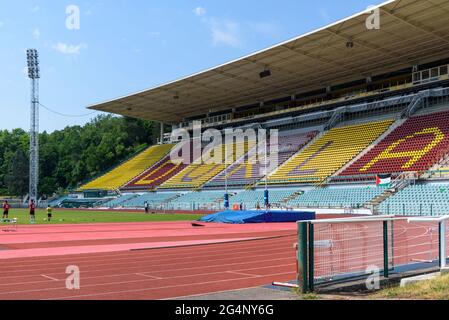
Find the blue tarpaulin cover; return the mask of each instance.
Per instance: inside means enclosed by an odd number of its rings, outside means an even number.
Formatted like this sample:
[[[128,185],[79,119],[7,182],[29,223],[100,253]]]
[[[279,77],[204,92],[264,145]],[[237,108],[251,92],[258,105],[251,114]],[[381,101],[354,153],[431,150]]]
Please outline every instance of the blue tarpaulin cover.
[[[206,216],[200,219],[199,221],[204,222],[210,222],[234,224],[264,223],[270,223],[293,222],[301,221],[306,220],[315,220],[316,216],[315,212],[282,211],[268,211],[263,210],[259,211],[226,211]]]

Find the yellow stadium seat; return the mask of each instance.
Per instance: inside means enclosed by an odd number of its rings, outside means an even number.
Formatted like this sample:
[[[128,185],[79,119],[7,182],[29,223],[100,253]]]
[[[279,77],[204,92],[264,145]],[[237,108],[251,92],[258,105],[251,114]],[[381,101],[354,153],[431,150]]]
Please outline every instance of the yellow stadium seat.
[[[152,146],[126,162],[102,176],[88,183],[80,188],[81,191],[86,190],[115,190],[126,184],[132,179],[136,177],[155,164],[169,153],[173,146],[170,143],[165,145]]]
[[[232,152],[227,151],[230,156],[226,156],[226,145],[221,145],[223,158],[227,158],[226,165],[222,159],[221,163],[206,163],[196,164],[192,164],[178,174],[167,181],[158,188],[161,189],[196,189],[201,187],[213,178],[222,172],[229,166],[239,159],[236,151],[238,147],[246,154],[249,148],[248,142],[245,142],[242,149],[241,143],[230,144]]]
[[[336,128],[330,130],[300,153],[293,157],[267,178],[270,184],[314,183],[320,183],[333,174],[347,163],[352,160],[373,142],[392,125],[393,120],[384,121]]]

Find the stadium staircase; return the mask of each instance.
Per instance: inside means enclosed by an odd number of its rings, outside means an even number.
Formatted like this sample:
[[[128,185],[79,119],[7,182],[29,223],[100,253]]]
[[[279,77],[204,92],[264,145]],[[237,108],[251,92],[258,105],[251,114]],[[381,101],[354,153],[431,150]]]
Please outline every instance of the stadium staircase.
[[[305,193],[304,191],[300,190],[296,192],[295,192],[291,195],[281,201],[282,204],[288,205],[288,203],[297,198]]]
[[[335,110],[330,119],[327,124],[326,124],[324,129],[327,131],[335,127],[338,123],[342,121],[343,117],[347,110],[347,108],[346,107],[342,107]]]
[[[252,183],[245,186],[244,190],[246,191],[250,190],[254,190],[257,186],[258,183],[256,182],[254,183]]]
[[[310,146],[314,144],[322,138],[327,132],[328,131],[321,131],[316,134],[314,138],[312,139],[306,144],[290,157],[283,162],[283,165],[287,164],[290,161],[301,154],[303,152]],[[267,176],[263,176],[259,182],[254,184],[251,188],[255,188],[258,186],[264,185],[267,178]],[[279,167],[268,173],[268,180],[271,175],[272,175],[276,173],[282,166],[281,164]],[[276,184],[274,183],[268,183],[271,184]]]
[[[119,207],[126,203],[127,202],[137,198],[141,195],[138,194],[129,194],[125,195],[122,195],[118,197],[107,202],[101,204],[101,206],[106,207],[112,208]]]
[[[171,198],[165,200],[161,202],[161,206],[165,206],[169,204],[173,201],[177,201],[175,200],[182,196],[181,194],[177,194],[175,195]]]
[[[380,214],[380,205],[389,198],[408,187],[416,182],[417,173],[413,172],[405,172],[400,175],[393,180],[390,187],[383,192],[383,193],[376,197],[368,203],[367,202],[366,208],[371,209],[374,215]]]
[[[422,107],[425,98],[430,96],[431,91],[430,90],[426,90],[426,91],[419,92],[415,95],[410,103],[406,109],[401,113],[400,118],[410,118],[418,109]]]

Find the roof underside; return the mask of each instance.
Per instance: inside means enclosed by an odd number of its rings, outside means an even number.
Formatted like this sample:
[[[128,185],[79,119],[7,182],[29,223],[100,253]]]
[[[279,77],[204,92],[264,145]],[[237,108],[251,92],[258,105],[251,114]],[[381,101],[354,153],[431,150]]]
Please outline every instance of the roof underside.
[[[180,80],[124,97],[91,106],[89,108],[121,115],[173,124],[177,124],[190,117],[229,109],[302,93],[378,75],[449,57],[449,24],[447,18],[449,11],[449,0],[396,0],[380,5],[380,30],[370,30],[366,29],[366,20],[371,12],[361,13],[314,32],[307,34],[254,54]],[[266,68],[271,69],[272,76],[261,79],[258,74]],[[350,49],[345,46],[350,39],[355,46]]]

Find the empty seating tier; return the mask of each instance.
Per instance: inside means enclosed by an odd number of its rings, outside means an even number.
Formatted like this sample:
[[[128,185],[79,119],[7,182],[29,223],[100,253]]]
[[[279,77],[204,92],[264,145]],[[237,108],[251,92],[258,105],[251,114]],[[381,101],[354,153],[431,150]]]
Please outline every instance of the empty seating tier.
[[[410,171],[425,171],[430,168],[446,154],[449,152],[449,112],[443,112],[413,117],[407,120],[404,124],[397,128],[370,151],[343,172],[340,176],[354,176],[368,174],[389,174],[400,173]]]
[[[380,212],[384,214],[405,215],[407,216],[412,215],[449,215],[449,185],[412,185],[390,197],[380,205]]]
[[[169,156],[168,156],[157,164],[132,181],[123,188],[123,190],[135,190],[154,189],[165,182],[173,177],[188,166],[184,164],[176,164],[172,162]]]
[[[254,209],[258,207],[264,208],[264,189],[260,189],[256,190],[250,190],[242,192],[230,198],[230,203],[231,207],[242,204],[245,209]],[[271,205],[275,207],[283,203],[283,201],[292,195],[298,190],[294,189],[284,189],[286,190],[278,189],[269,189],[269,201]]]
[[[158,188],[163,189],[195,189],[199,188],[225,170],[227,166],[232,164],[247,153],[249,147],[247,142],[241,145],[237,143],[219,146],[214,149],[213,148],[209,154],[203,156],[203,158],[200,164],[193,163],[176,175],[167,181]],[[215,152],[220,151],[221,147],[221,155],[216,154]],[[240,150],[244,153],[239,156]],[[215,156],[217,159],[213,160]]]
[[[322,182],[328,177],[333,174],[347,163],[352,160],[374,141],[392,125],[393,120],[387,120],[372,123],[333,128],[304,149],[303,151],[293,157],[267,178],[270,184],[318,183]]]
[[[259,157],[265,157],[258,155],[257,147],[255,148],[249,152],[247,156],[239,160],[218,176],[206,185],[206,187],[223,187],[226,182],[226,177],[229,186],[244,186],[256,183],[264,177],[264,171],[265,159]],[[317,131],[305,133],[285,135],[279,136],[277,162],[278,166],[281,165],[312,140],[316,136]]]
[[[166,156],[173,146],[168,144],[164,145],[152,146],[139,154],[135,157],[127,161],[104,175],[81,187],[80,190],[116,190],[152,166]]]
[[[196,210],[200,209],[213,210],[218,210],[223,209],[225,191],[203,191],[201,192],[193,192],[187,193],[171,201],[169,205],[169,209],[184,210]]]
[[[140,207],[144,207],[146,201],[149,204],[150,208],[155,208],[160,205],[178,197],[177,193],[166,192],[160,193],[148,193],[135,197],[134,197],[122,203],[124,207],[133,207],[131,208]]]
[[[124,203],[134,198],[138,197],[138,195],[134,194],[127,194],[119,197],[103,204],[102,206],[105,207],[109,207],[111,208],[123,206]]]
[[[289,205],[293,207],[346,207],[359,208],[384,192],[385,188],[369,187],[358,187],[356,188],[334,188],[314,189],[306,192],[293,200],[289,201]]]

